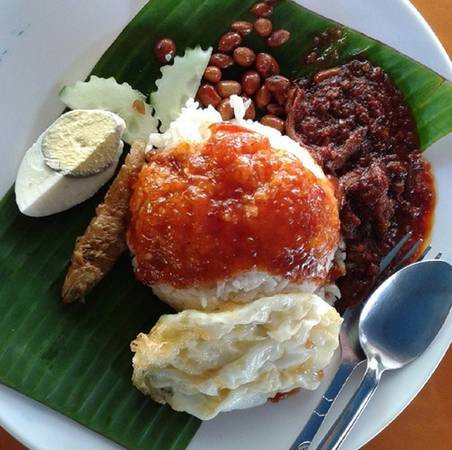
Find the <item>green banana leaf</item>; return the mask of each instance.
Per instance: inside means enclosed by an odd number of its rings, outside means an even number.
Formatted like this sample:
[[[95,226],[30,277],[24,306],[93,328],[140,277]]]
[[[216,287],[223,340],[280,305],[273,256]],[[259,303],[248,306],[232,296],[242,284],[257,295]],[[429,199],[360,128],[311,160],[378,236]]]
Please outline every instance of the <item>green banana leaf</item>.
[[[155,89],[155,81],[160,75],[160,69],[152,55],[153,45],[158,37],[169,36],[175,40],[178,54],[183,55],[185,48],[199,44],[205,48],[215,44],[223,33],[227,31],[231,22],[239,18],[253,21],[254,17],[249,11],[255,0],[199,0],[195,2],[188,0],[156,0],[141,10],[95,66],[92,73],[101,77],[113,76],[120,82],[126,81],[144,93],[148,93]],[[386,71],[403,94],[413,113],[418,129],[421,150],[424,150],[437,140],[452,131],[452,83],[421,64],[391,48],[356,31],[343,27],[345,36],[342,45],[338,47],[339,62],[348,60],[355,55],[363,55]],[[291,78],[308,75],[319,70],[319,66],[305,66],[303,57],[311,47],[313,38],[323,31],[338,27],[337,23],[303,8],[291,1],[281,0],[275,8],[272,18],[275,28],[284,28],[290,31],[291,37],[288,43],[272,51],[280,63],[282,73]],[[244,39],[244,43],[259,51],[268,51],[262,39],[253,33]]]
[[[50,218],[33,219],[20,215],[15,204],[14,193],[11,189],[0,203],[0,382],[51,407],[128,448],[135,449],[180,449],[186,447],[200,424],[197,419],[156,404],[139,393],[131,384],[131,354],[128,343],[141,331],[148,331],[161,314],[170,310],[151,295],[151,291],[135,282],[128,255],[122,258],[107,277],[89,296],[86,304],[64,305],[59,302],[59,293],[76,237],[82,233],[104,191],[82,205]],[[178,54],[183,54],[185,47],[200,44],[204,47],[214,45],[235,19],[252,19],[249,9],[255,0],[154,0],[147,4],[119,36],[97,64],[91,73],[104,77],[114,76],[120,82],[125,81],[145,93],[151,92],[159,75],[159,67],[152,55],[152,47],[158,38],[169,35],[177,42]],[[394,50],[355,31],[345,29],[344,44],[338,49],[340,60],[345,60],[356,54],[363,54],[388,72],[404,95],[412,110],[417,124],[422,150],[452,130],[452,85],[440,76]],[[291,41],[273,52],[281,63],[282,72],[291,77],[302,76],[319,68],[302,65],[303,56],[309,48],[314,36],[336,24],[286,0],[282,0],[275,9],[272,19],[275,26],[288,29],[291,33]],[[258,50],[264,49],[261,39],[251,35],[244,41]]]

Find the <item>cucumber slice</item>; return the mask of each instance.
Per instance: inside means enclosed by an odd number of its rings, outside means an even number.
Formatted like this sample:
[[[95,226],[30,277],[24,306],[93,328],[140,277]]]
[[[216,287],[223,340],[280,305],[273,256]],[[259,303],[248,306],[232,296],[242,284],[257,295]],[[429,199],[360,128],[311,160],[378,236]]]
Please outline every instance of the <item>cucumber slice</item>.
[[[153,92],[150,97],[151,103],[155,108],[156,114],[161,121],[160,131],[163,132],[167,130],[171,122],[177,118],[188,99],[194,98],[200,85],[203,74],[209,62],[212,51],[211,47],[204,51],[199,45],[193,49],[187,48],[183,57],[176,56],[172,65],[166,65],[161,68],[161,78],[156,81],[157,91]]]
[[[149,134],[157,132],[158,120],[152,115],[153,109],[150,105],[146,103],[146,96],[139,91],[134,89],[127,83],[120,84],[112,77],[105,79],[92,75],[87,82],[79,81],[72,86],[65,86],[61,91],[59,95],[64,104],[72,109],[103,109],[117,114],[126,122],[126,129],[123,136],[124,141],[131,145],[134,140],[148,141]],[[134,102],[139,102],[140,108],[134,108]]]

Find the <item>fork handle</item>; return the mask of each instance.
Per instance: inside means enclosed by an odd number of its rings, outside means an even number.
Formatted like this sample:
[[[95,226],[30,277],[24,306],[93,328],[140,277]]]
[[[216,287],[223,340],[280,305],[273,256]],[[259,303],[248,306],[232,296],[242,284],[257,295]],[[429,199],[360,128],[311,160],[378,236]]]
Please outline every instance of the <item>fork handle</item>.
[[[378,362],[373,358],[368,361],[367,369],[361,382],[355,393],[350,400],[343,411],[332,426],[327,432],[325,436],[320,443],[316,450],[338,450],[370,400],[377,388],[381,377],[382,371],[379,366]]]
[[[359,361],[352,361],[342,360],[342,361],[336,373],[327,390],[324,394],[311,415],[308,421],[290,448],[290,450],[308,450],[308,449],[318,430],[322,424],[325,417],[342,388],[345,383],[354,369],[359,363]]]

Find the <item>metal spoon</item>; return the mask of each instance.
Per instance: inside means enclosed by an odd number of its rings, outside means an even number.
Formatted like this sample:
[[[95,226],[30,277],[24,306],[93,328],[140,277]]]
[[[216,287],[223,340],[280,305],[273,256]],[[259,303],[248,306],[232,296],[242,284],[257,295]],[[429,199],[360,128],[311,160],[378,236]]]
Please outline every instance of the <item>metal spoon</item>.
[[[415,263],[401,270],[382,283],[370,297],[362,310],[359,325],[359,338],[361,346],[367,357],[367,368],[359,387],[341,414],[326,434],[317,448],[321,450],[334,450],[339,448],[363,411],[377,388],[383,372],[403,367],[417,358],[424,352],[436,336],[452,308],[452,266],[444,261],[431,260]]]
[[[340,362],[336,373],[327,389],[308,420],[290,448],[290,450],[308,450],[311,446],[312,442],[339,393],[353,371],[366,357],[361,348],[358,336],[358,328],[359,318],[364,304],[362,303],[355,306],[347,308],[343,316],[343,323],[341,327],[339,338],[340,344]],[[400,259],[391,269],[388,274],[388,268],[394,261],[395,257],[399,254],[406,243],[411,237],[413,233],[409,232],[403,236],[380,262],[379,274],[375,284],[377,286],[383,281],[382,276],[387,277],[404,266],[405,262],[409,260],[421,245],[421,241],[417,241],[402,254]],[[420,255],[418,260],[422,260],[430,249],[429,245]]]

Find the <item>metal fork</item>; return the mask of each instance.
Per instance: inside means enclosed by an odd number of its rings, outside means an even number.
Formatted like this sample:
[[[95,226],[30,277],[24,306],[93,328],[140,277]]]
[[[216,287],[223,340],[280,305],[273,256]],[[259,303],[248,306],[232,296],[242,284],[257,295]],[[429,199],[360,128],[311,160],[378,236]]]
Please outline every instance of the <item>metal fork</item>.
[[[318,430],[322,424],[324,419],[342,388],[354,370],[361,362],[365,360],[365,356],[361,348],[358,337],[358,324],[359,318],[364,302],[360,304],[346,309],[343,315],[343,323],[341,327],[339,338],[341,351],[341,361],[334,378],[310,417],[308,421],[290,448],[290,450],[308,450]],[[393,266],[390,270],[386,270],[405,244],[411,238],[411,231],[400,239],[397,243],[382,260],[379,267],[379,272],[376,284],[383,282],[382,277],[386,278],[403,266],[418,250],[423,241],[417,240],[404,255],[397,264]],[[422,260],[430,249],[429,245],[419,256],[418,260]]]

